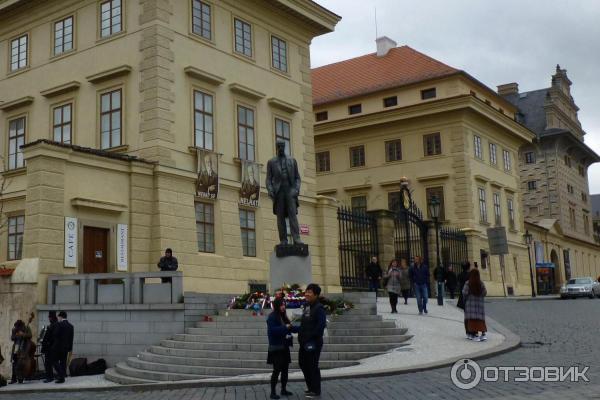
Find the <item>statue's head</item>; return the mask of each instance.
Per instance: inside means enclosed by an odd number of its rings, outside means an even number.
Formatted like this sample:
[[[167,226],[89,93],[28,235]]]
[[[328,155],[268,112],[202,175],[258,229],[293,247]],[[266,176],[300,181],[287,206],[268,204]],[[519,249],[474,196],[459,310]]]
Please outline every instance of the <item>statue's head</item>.
[[[276,145],[277,155],[281,157],[285,155],[285,148],[286,146],[284,141],[278,140],[276,143]]]
[[[210,155],[206,155],[204,159],[205,168],[209,173],[213,171],[212,159],[211,159]]]

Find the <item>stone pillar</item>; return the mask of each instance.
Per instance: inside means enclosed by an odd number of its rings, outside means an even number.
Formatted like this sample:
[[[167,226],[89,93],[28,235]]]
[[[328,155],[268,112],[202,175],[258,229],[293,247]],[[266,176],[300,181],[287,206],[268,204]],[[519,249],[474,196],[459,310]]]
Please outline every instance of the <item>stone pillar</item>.
[[[387,210],[376,210],[372,211],[369,211],[369,215],[374,216],[377,221],[377,236],[378,244],[379,262],[384,271],[384,273],[389,264],[396,256],[395,252],[394,235],[395,224],[394,223],[394,213]]]
[[[130,272],[139,272],[154,271],[153,267],[156,263],[152,257],[152,224],[155,212],[155,205],[154,201],[155,197],[153,173],[153,167],[149,168],[143,168],[135,165],[130,176],[131,181],[130,188],[131,193],[130,198],[129,232],[130,240]]]
[[[337,217],[337,205],[335,199],[322,196],[317,196],[316,215],[316,225],[317,237],[321,239],[320,243],[315,246],[311,246],[310,250],[314,261],[318,261],[319,265],[315,265],[313,269],[313,278],[322,284],[323,288],[326,293],[341,293],[339,262],[339,231]],[[318,246],[318,250],[313,248]]]

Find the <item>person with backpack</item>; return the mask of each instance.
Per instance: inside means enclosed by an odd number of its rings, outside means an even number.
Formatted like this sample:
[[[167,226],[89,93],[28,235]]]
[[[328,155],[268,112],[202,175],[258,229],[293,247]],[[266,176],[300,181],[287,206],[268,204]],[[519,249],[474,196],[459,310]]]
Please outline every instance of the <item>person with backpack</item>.
[[[273,366],[273,371],[271,377],[271,399],[280,399],[276,392],[276,387],[281,374],[281,396],[290,396],[294,394],[286,390],[289,366],[291,362],[290,349],[293,345],[293,340],[292,333],[297,333],[299,328],[292,325],[287,315],[285,301],[280,297],[276,297],[273,302],[273,310],[267,319],[267,331],[269,343],[267,359],[267,363]]]
[[[464,316],[467,333],[467,339],[475,341],[484,341],[488,339],[486,335],[487,329],[485,319],[484,299],[487,294],[486,288],[480,277],[479,269],[474,269],[469,272],[469,277],[462,291],[465,301]],[[477,336],[480,331],[481,335]]]

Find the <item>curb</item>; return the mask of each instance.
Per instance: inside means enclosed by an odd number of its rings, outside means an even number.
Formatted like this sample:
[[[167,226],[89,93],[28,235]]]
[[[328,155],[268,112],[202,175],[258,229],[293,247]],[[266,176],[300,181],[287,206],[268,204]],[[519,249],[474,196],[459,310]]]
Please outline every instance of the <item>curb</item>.
[[[486,323],[497,332],[506,338],[503,343],[493,348],[466,354],[456,358],[449,358],[434,362],[412,367],[390,369],[371,372],[346,374],[341,373],[321,378],[325,381],[347,379],[381,377],[419,372],[450,366],[460,359],[482,360],[514,350],[521,345],[520,337],[493,319],[486,316]],[[205,387],[241,386],[252,385],[270,384],[270,377],[242,380],[238,377],[215,380],[205,380],[174,382],[167,382],[99,387],[75,387],[14,390],[0,390],[0,396],[5,393],[15,394],[24,393],[55,392],[67,393],[72,392],[132,391],[137,392],[163,390],[172,390]],[[303,378],[290,378],[288,382],[302,382]]]

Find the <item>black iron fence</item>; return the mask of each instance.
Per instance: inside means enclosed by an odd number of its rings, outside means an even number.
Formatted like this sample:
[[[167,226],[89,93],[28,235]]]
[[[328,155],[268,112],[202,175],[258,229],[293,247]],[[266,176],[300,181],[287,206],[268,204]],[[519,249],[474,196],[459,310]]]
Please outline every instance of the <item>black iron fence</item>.
[[[378,256],[377,223],[376,217],[369,215],[364,212],[355,211],[343,207],[338,209],[339,237],[340,277],[342,287],[354,289],[364,289],[368,287],[368,281],[365,272],[368,264],[372,256]]]
[[[428,246],[427,235],[428,227],[423,218],[422,212],[414,203],[410,198],[395,211],[394,220],[394,244],[395,256],[398,260],[405,258],[409,264],[413,262],[415,256],[421,256],[427,263],[428,257]]]
[[[468,260],[467,238],[464,232],[459,229],[450,227],[442,227],[439,232],[440,236],[440,254],[442,263],[446,268],[447,270],[451,270],[458,274],[461,270],[460,267],[462,263]]]

